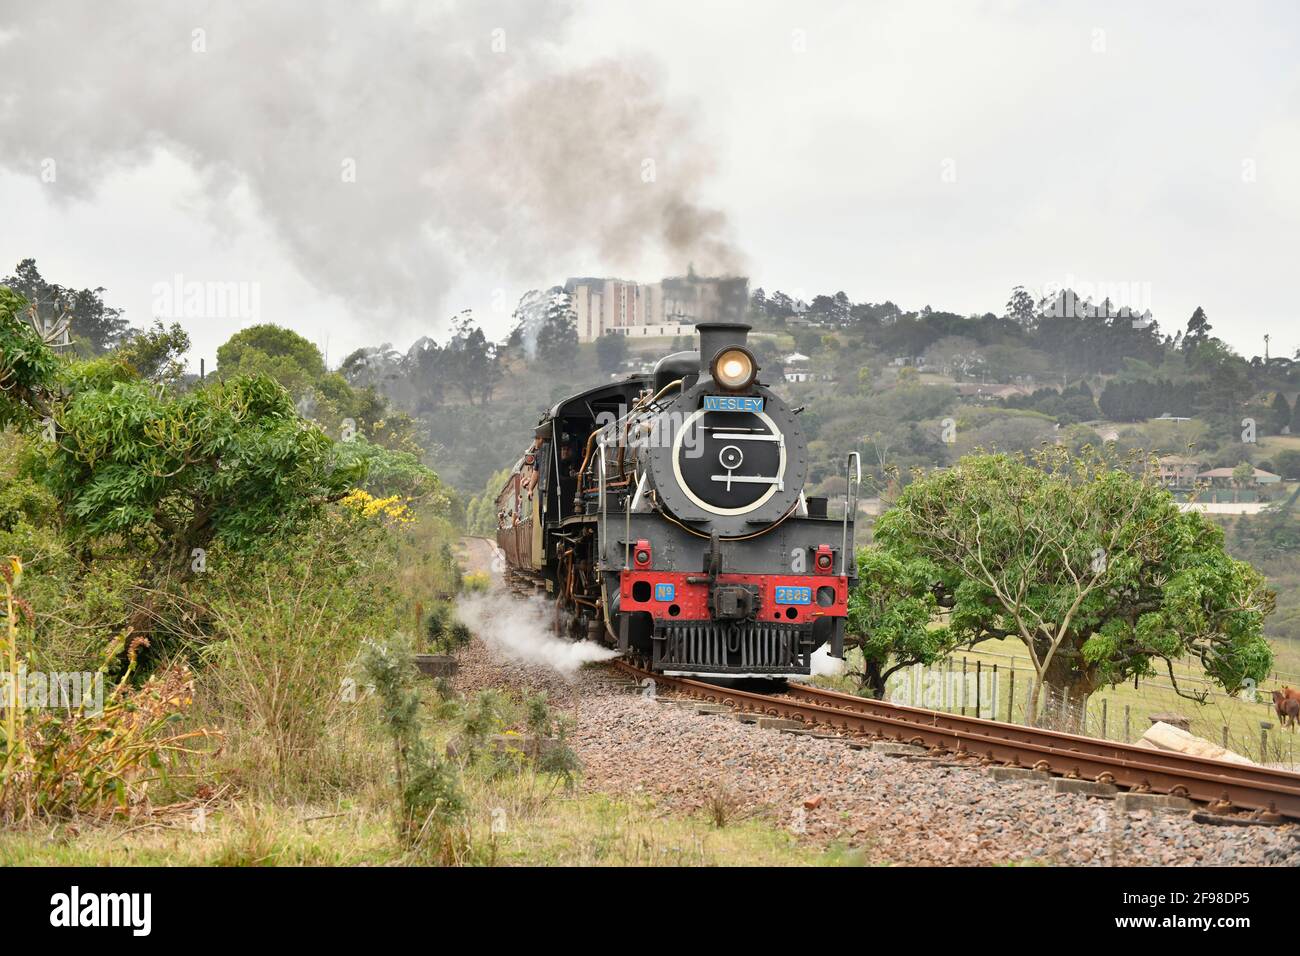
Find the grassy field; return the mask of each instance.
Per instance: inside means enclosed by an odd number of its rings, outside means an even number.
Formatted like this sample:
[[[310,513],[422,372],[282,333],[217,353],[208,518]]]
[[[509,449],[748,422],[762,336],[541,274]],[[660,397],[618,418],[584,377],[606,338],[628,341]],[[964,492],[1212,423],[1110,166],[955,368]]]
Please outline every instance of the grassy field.
[[[1283,450],[1300,450],[1300,435],[1266,435],[1259,438],[1258,443],[1261,450],[1271,453]]]
[[[1278,728],[1269,692],[1285,683],[1300,687],[1300,652],[1289,642],[1276,642],[1275,677],[1256,690],[1254,703],[1244,695],[1230,697],[1208,682],[1192,662],[1178,663],[1173,670],[1184,693],[1207,692],[1203,703],[1177,695],[1167,675],[1100,690],[1089,699],[1084,727],[1089,735],[1133,742],[1151,725],[1151,716],[1173,712],[1189,719],[1191,732],[1258,761],[1296,769],[1300,753],[1295,733]],[[913,670],[897,673],[889,683],[897,701],[943,710],[975,715],[977,665],[982,683],[979,693],[980,716],[1024,723],[1033,672],[1027,653],[1018,641],[988,641],[919,673]],[[1267,731],[1267,753],[1261,761],[1261,721],[1273,724]],[[850,689],[848,680],[840,677],[829,682],[842,689]],[[918,699],[917,687],[929,695]]]

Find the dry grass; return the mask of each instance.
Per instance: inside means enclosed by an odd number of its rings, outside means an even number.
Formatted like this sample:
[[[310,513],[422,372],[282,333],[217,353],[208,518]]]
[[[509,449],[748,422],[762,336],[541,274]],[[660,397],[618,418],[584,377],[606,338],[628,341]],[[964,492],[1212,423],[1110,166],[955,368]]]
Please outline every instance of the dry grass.
[[[550,784],[527,773],[491,783],[468,778],[470,848],[462,861],[466,865],[652,866],[673,865],[725,866],[826,865],[861,862],[856,855],[801,845],[792,834],[756,820],[732,820],[721,829],[704,816],[666,816],[649,797],[617,799],[601,794],[557,793],[547,800],[537,800]],[[21,829],[0,834],[0,865],[93,865],[288,866],[425,865],[428,861],[418,852],[404,848],[393,837],[391,817],[382,788],[376,787],[330,803],[280,804],[264,800],[238,800],[200,817],[189,811],[143,825],[138,822]]]
[[[711,790],[705,798],[704,813],[706,819],[715,827],[719,829],[723,828],[736,819],[741,812],[743,804],[742,800],[726,786],[718,783]]]

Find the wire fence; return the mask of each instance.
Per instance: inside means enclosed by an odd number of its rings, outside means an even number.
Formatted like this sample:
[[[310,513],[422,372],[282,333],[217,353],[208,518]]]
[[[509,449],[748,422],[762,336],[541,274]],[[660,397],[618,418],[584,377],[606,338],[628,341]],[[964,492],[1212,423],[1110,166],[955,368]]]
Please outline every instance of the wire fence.
[[[1030,721],[1035,672],[1005,655],[1010,664],[957,656],[929,666],[918,665],[895,672],[887,682],[885,698],[894,703],[1012,723],[1042,726],[1102,739],[1136,744],[1157,721],[1168,723],[1255,762],[1290,769],[1296,769],[1295,728],[1282,728],[1277,722],[1268,694],[1235,696],[1208,693],[1200,703],[1177,696],[1170,685],[1149,681],[1094,693],[1084,701],[1042,687],[1037,702],[1037,721]]]

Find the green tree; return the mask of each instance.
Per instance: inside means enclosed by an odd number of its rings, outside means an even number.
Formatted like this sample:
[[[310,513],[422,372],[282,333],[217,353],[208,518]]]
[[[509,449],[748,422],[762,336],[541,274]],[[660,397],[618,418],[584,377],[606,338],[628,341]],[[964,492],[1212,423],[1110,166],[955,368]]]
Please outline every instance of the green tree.
[[[56,407],[57,440],[41,444],[32,470],[59,501],[72,535],[83,542],[118,542],[149,555],[142,585],[145,596],[131,621],[132,630],[148,632],[154,621],[154,594],[169,581],[185,580],[202,567],[205,551],[215,543],[236,551],[252,551],[269,538],[300,532],[325,503],[338,498],[364,478],[365,464],[354,459],[341,461],[334,443],[318,429],[301,421],[286,391],[267,377],[236,377],[178,396],[161,395],[144,381],[118,382],[106,390],[91,389],[75,392]]]
[[[28,302],[11,289],[0,286],[0,396],[0,427],[28,423],[35,417],[47,415],[50,409],[50,393],[54,385],[59,363],[54,353],[30,324],[22,318]]]
[[[1033,296],[1021,286],[1016,286],[1012,291],[1006,306],[1006,316],[1022,327],[1028,327],[1033,324],[1035,317],[1035,306]]]
[[[454,383],[465,395],[472,405],[477,399],[485,403],[490,399],[495,388],[503,375],[496,348],[487,338],[473,318],[472,312],[464,310],[453,321],[453,336],[444,351],[444,362],[449,376]]]
[[[224,377],[241,374],[260,374],[273,378],[297,397],[306,387],[322,378],[326,372],[324,360],[316,345],[296,332],[273,324],[261,324],[248,327],[236,333],[217,350],[218,372]]]
[[[1198,306],[1188,321],[1182,346],[1185,351],[1195,351],[1200,345],[1208,340],[1212,327],[1203,308]]]
[[[69,320],[70,336],[83,346],[83,351],[93,355],[101,354],[117,346],[128,333],[128,324],[120,309],[107,306],[103,299],[104,288],[77,290],[48,282],[41,276],[34,259],[28,258],[18,263],[14,274],[0,281],[26,299],[39,322],[48,327],[65,318]]]
[[[1037,416],[1025,415],[997,418],[974,430],[959,433],[962,444],[968,449],[995,452],[1032,454],[1046,443],[1051,443],[1057,433],[1052,422]]]
[[[506,468],[493,473],[487,480],[480,494],[472,499],[467,509],[466,529],[469,533],[491,537],[495,535],[498,525],[496,499],[509,477],[510,469]]]
[[[141,379],[166,384],[176,384],[185,372],[183,358],[191,346],[191,339],[178,322],[168,327],[156,320],[148,330],[134,331],[116,351],[117,357],[131,367]]]
[[[549,310],[537,336],[537,357],[543,362],[555,368],[567,369],[572,367],[577,356],[578,336],[575,317],[566,299],[566,304],[556,306]]]
[[[335,448],[339,466],[365,476],[357,485],[379,498],[395,494],[414,501],[422,501],[440,513],[445,511],[450,502],[450,493],[443,487],[435,473],[421,462],[418,456],[410,452],[392,450],[372,442],[359,433],[353,441],[338,444]]]
[[[1277,473],[1287,480],[1300,480],[1300,450],[1292,449],[1285,449],[1276,453],[1273,457],[1273,462]]]
[[[413,391],[414,411],[418,414],[428,414],[442,404],[445,373],[444,366],[444,352],[431,338],[423,337],[411,346],[407,354],[407,368]]]
[[[1078,721],[1090,694],[1100,686],[1152,673],[1155,662],[1163,661],[1178,693],[1188,696],[1173,677],[1172,661],[1189,656],[1199,659],[1207,674],[1232,693],[1247,679],[1263,680],[1273,658],[1262,632],[1265,617],[1274,609],[1274,598],[1257,570],[1226,555],[1222,531],[1198,513],[1181,513],[1149,469],[1136,468],[1137,476],[1093,458],[1075,458],[1063,449],[1049,447],[1028,460],[1004,455],[967,456],[950,469],[915,480],[877,524],[876,541],[898,560],[928,559],[938,567],[940,591],[952,605],[948,625],[963,643],[1008,636],[1024,644],[1036,674],[1029,711],[1036,714],[1044,685]]]
[[[598,337],[595,344],[598,364],[602,371],[609,373],[615,373],[620,369],[628,354],[627,340],[625,336],[616,334],[607,334]]]
[[[857,552],[858,580],[849,598],[845,647],[858,649],[862,658],[862,670],[856,674],[864,691],[878,699],[884,696],[888,679],[898,670],[917,664],[930,664],[951,652],[956,645],[954,632],[948,627],[930,627],[939,609],[933,583],[939,579],[938,569],[926,558],[900,559],[878,548],[863,548]]]

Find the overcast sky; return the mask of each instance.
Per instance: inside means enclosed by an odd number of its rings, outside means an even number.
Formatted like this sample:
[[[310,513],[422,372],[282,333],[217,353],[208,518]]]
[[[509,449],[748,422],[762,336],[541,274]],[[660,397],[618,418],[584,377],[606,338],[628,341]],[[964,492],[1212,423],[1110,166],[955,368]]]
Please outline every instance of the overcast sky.
[[[1199,303],[1220,335],[1242,352],[1296,353],[1300,327],[1290,295],[1300,244],[1300,10],[1295,3],[773,3],[645,2],[420,4],[400,2],[73,4],[0,0],[0,269],[31,255],[49,280],[104,288],[136,325],[171,307],[194,337],[196,362],[252,318],[288,325],[328,348],[332,364],[356,346],[390,341],[402,349],[421,333],[443,341],[451,314],[470,307],[493,335],[504,335],[519,294],[578,274],[613,274],[649,281],[687,268],[744,270],[755,285],[806,295],[843,290],[853,299],[970,313],[1001,312],[1013,285],[1110,288],[1152,312],[1165,330],[1181,327]],[[181,283],[245,283],[245,306],[193,310],[165,302],[162,287]]]

